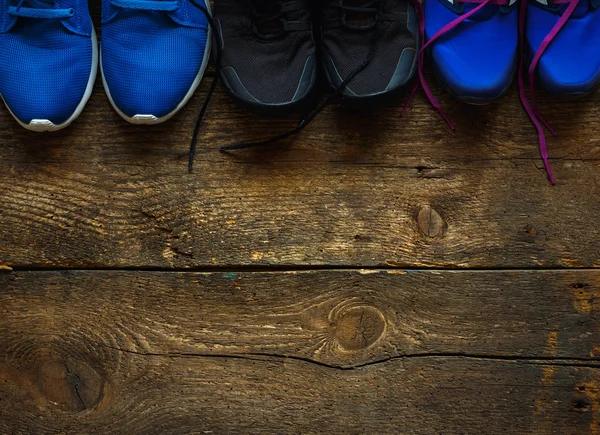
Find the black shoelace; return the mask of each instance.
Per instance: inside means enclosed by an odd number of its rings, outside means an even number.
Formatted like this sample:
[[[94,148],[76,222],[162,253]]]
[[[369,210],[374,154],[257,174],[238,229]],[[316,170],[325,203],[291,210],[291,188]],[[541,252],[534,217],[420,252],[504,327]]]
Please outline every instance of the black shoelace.
[[[371,62],[373,57],[373,53],[371,50],[368,55],[356,70],[347,77],[335,90],[313,109],[307,112],[300,120],[298,124],[294,129],[263,141],[242,143],[221,147],[220,151],[224,152],[266,146],[287,139],[297,134],[306,128],[334,99],[342,94],[350,82],[359,74],[366,69]],[[198,5],[206,17],[213,32],[217,40],[216,49],[216,58],[215,62],[216,68],[215,75],[204,103],[199,114],[193,134],[190,147],[188,167],[188,171],[192,173],[194,160],[196,153],[200,128],[217,85],[221,69],[222,49],[223,43],[214,20],[206,8],[202,5]]]
[[[376,26],[381,3],[381,0],[339,0],[339,6],[341,10],[341,22],[344,27],[354,30],[368,30],[372,29]]]
[[[371,52],[369,55],[355,71],[350,75],[336,88],[334,92],[329,95],[319,104],[313,109],[307,112],[300,120],[298,124],[294,129],[282,134],[263,141],[237,144],[221,147],[220,150],[224,152],[229,151],[260,147],[276,143],[291,137],[297,134],[303,130],[338,96],[342,94],[348,84],[369,65],[372,60]]]
[[[285,8],[283,0],[252,0],[252,30],[255,35],[263,39],[271,40],[281,38],[287,33]]]
[[[208,93],[199,114],[194,130],[190,146],[188,166],[188,171],[192,173],[194,160],[196,154],[198,138],[200,132],[200,128],[208,108],[213,95],[217,86],[221,67],[222,51],[222,39],[217,27],[211,15],[204,5],[197,3],[196,4],[206,17],[213,34],[215,35],[216,41],[216,49],[215,66],[216,70]]]

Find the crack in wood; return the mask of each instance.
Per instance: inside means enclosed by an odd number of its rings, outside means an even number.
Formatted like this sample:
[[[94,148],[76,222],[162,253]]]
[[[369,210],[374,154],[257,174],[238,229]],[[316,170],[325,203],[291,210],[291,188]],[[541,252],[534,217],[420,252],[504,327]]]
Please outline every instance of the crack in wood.
[[[115,351],[145,357],[186,358],[245,359],[253,361],[284,360],[294,360],[333,369],[347,371],[383,364],[398,360],[423,359],[454,358],[521,363],[543,366],[578,367],[594,369],[600,369],[600,359],[569,358],[536,356],[532,357],[513,355],[502,356],[494,355],[458,353],[445,352],[435,353],[417,353],[393,356],[363,363],[352,365],[338,365],[321,362],[305,357],[257,352],[251,352],[244,354],[210,353],[162,353],[140,352],[107,345],[103,343],[96,343],[101,346]]]
[[[63,359],[63,363],[68,376],[68,382],[73,388],[80,402],[84,409],[87,409],[87,405],[83,399],[79,390],[80,381],[81,381],[80,377],[76,374],[71,372],[66,362]]]

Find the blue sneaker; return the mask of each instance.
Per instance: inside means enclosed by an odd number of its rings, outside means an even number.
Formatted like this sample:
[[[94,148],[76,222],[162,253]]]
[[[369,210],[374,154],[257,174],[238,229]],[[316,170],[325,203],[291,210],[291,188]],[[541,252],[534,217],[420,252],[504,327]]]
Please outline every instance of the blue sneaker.
[[[92,92],[98,64],[97,42],[88,8],[87,0],[64,0],[57,2],[50,0],[9,0],[1,3],[0,19],[0,93],[12,116],[26,129],[38,132],[53,131],[67,127],[80,115]]]
[[[101,68],[104,86],[109,99],[116,111],[126,120],[135,124],[155,124],[163,122],[174,116],[190,99],[200,83],[209,59],[211,40],[211,32],[206,14],[210,12],[208,0],[103,0],[101,55]]]
[[[531,0],[527,3],[522,3],[520,17],[519,30],[524,42],[521,47],[521,71],[519,75],[520,99],[538,134],[540,153],[551,183],[555,185],[555,179],[551,170],[544,127],[556,137],[556,133],[543,117],[537,105],[535,95],[535,83],[537,78],[550,93],[564,96],[571,95],[575,96],[589,93],[600,81],[600,54],[597,49],[600,39],[600,0]],[[526,85],[524,74],[526,62],[528,63],[527,74],[528,80]]]
[[[475,104],[487,104],[503,96],[512,83],[518,66],[518,15],[517,0],[490,0],[484,1],[458,0],[426,0],[424,5],[425,33],[435,72],[442,84],[451,94],[468,103]]]
[[[577,3],[552,0],[534,0],[528,2],[525,32],[526,48],[526,57],[531,63],[535,53],[539,50],[543,40],[549,37],[549,43],[541,55],[536,66],[540,85],[551,93],[564,96],[587,94],[595,88],[600,81],[600,11],[600,2],[595,0],[581,0]],[[566,20],[560,28],[556,27],[561,19]]]

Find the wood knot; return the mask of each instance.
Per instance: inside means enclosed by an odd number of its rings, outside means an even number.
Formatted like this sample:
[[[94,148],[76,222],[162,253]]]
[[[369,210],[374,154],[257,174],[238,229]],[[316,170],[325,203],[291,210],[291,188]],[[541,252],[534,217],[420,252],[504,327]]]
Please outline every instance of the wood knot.
[[[424,205],[419,210],[416,217],[417,224],[421,232],[426,236],[432,238],[442,237],[447,229],[447,224],[437,211],[429,205]]]
[[[383,337],[386,331],[386,321],[383,313],[376,308],[371,306],[361,305],[355,305],[351,306],[344,306],[334,309],[332,321],[333,325],[333,336],[339,347],[346,351],[354,352],[366,349],[372,346]]]
[[[571,410],[575,412],[589,412],[593,406],[591,402],[588,398],[580,398],[572,400],[571,405]]]
[[[571,285],[571,288],[574,290],[582,290],[589,286],[588,284],[582,283],[575,283]]]
[[[525,237],[529,237],[534,238],[537,236],[537,229],[531,225],[527,224],[523,229],[523,233]]]
[[[56,358],[40,362],[37,372],[36,381],[38,389],[48,401],[65,409],[72,412],[79,412],[96,407],[102,399],[104,388],[104,382],[97,372],[84,362],[71,360],[64,360]]]

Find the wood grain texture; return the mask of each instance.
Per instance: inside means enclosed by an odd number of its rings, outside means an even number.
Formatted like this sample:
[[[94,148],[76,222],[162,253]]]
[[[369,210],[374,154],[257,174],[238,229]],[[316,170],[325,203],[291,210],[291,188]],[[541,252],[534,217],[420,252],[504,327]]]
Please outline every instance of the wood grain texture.
[[[467,433],[600,434],[600,341],[599,332],[600,271],[527,272],[341,271],[270,273],[64,272],[11,272],[0,275],[0,433],[249,433]]]
[[[420,97],[406,117],[400,117],[398,107],[368,115],[344,114],[340,107],[331,107],[291,143],[267,150],[222,154],[217,146],[247,139],[256,139],[290,127],[294,119],[263,120],[237,109],[221,91],[216,95],[203,130],[195,173],[186,173],[187,148],[195,118],[207,83],[188,107],[171,122],[151,129],[126,125],[112,110],[99,88],[79,121],[67,132],[42,136],[29,134],[14,124],[5,110],[0,113],[0,225],[0,264],[16,267],[73,268],[184,268],[287,265],[377,266],[486,268],[501,267],[600,267],[600,232],[596,223],[600,202],[593,199],[598,195],[600,126],[596,122],[599,95],[571,103],[545,101],[543,108],[561,136],[549,142],[559,186],[550,187],[539,160],[535,133],[521,110],[514,91],[495,106],[475,108],[443,101],[459,130],[453,137]]]
[[[187,173],[187,150],[196,116],[208,89],[207,79],[189,106],[170,122],[153,128],[129,126],[111,109],[99,81],[89,105],[71,129],[50,135],[31,134],[18,127],[5,109],[0,116],[0,434],[348,434],[520,434],[600,435],[600,269],[599,191],[600,167],[599,94],[574,101],[554,101],[540,94],[539,104],[560,137],[549,139],[550,156],[559,185],[550,187],[539,157],[535,132],[522,110],[515,90],[495,106],[473,107],[455,102],[434,85],[434,91],[458,128],[453,135],[420,95],[404,118],[399,105],[367,114],[352,114],[333,104],[295,139],[268,149],[222,154],[218,146],[273,136],[296,125],[296,116],[266,121],[237,108],[219,87],[204,124],[194,173]],[[100,1],[91,0],[92,15],[99,24]],[[187,268],[205,273],[182,273]]]

